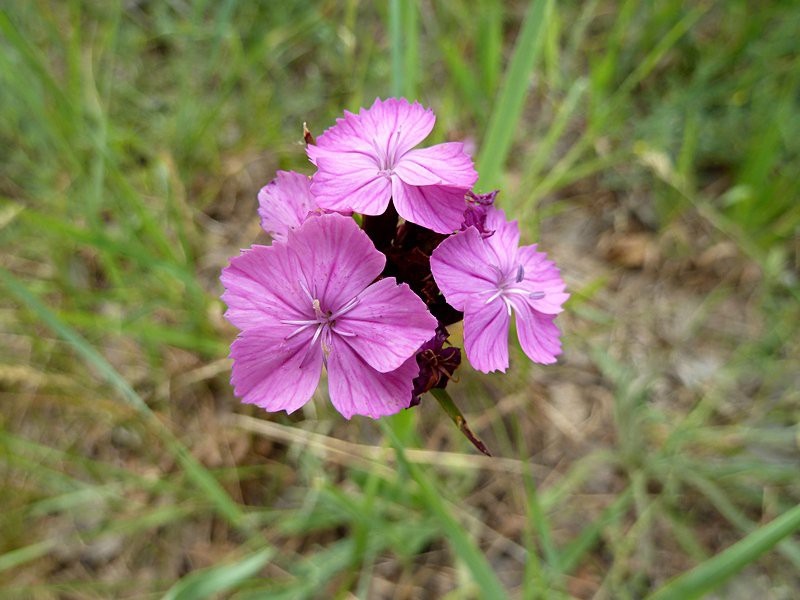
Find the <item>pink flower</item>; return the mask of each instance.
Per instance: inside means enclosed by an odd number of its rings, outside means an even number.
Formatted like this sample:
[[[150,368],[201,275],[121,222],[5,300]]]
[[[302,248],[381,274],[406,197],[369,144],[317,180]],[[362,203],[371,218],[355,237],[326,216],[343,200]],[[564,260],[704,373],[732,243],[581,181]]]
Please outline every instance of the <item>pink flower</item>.
[[[320,206],[337,211],[352,211],[368,215],[384,214],[391,198],[399,215],[407,220],[440,233],[449,233],[460,228],[465,207],[464,195],[478,179],[472,160],[465,152],[463,143],[445,143],[418,150],[413,150],[432,130],[435,120],[433,112],[417,103],[410,104],[406,99],[390,98],[384,101],[377,99],[369,109],[362,109],[358,114],[348,113],[318,138],[316,145],[308,145],[307,154],[318,170],[312,179],[311,188]]]
[[[436,320],[428,313],[423,302],[404,284],[398,285],[392,277],[373,282],[385,266],[385,258],[351,218],[332,214],[311,216],[295,230],[289,230],[286,242],[277,242],[270,246],[254,246],[232,259],[220,277],[226,289],[222,297],[228,306],[226,318],[242,331],[230,349],[233,362],[232,382],[236,395],[267,410],[294,412],[310,399],[320,379],[323,363],[327,366],[330,398],[335,408],[348,419],[357,413],[375,418],[396,412],[410,405],[413,380],[419,371],[415,358],[416,349],[435,334]]]
[[[516,221],[507,222],[502,211],[492,208],[487,212],[485,227],[495,233],[484,239],[476,227],[472,226],[447,238],[433,251],[430,262],[434,279],[450,305],[464,312],[464,340],[467,357],[474,368],[486,373],[496,370],[506,371],[508,364],[508,335],[512,311],[516,315],[517,333],[523,351],[535,362],[546,364],[553,363],[561,350],[560,333],[554,322],[555,316],[562,311],[562,304],[569,298],[559,271],[543,252],[536,252],[536,245],[519,247],[519,229]]]
[[[320,209],[311,194],[309,177],[296,172],[288,171],[278,171],[275,178],[260,190],[258,194],[258,213],[260,217],[262,227],[274,240],[285,241],[289,230],[298,228],[306,219],[311,212]]]

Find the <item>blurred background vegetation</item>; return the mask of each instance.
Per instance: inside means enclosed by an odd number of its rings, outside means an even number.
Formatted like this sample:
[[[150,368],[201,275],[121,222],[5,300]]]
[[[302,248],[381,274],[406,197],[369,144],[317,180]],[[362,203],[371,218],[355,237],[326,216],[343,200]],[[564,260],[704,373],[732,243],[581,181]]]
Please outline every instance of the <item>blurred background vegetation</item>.
[[[796,598],[800,587],[800,348],[800,8],[790,1],[518,1],[262,2],[194,0],[7,0],[0,3],[0,584],[2,598],[350,598],[666,598]],[[566,350],[557,367],[531,366],[513,341],[510,373],[482,376],[464,366],[450,393],[497,457],[478,456],[431,399],[387,421],[341,420],[321,392],[303,411],[289,417],[243,406],[231,395],[227,351],[236,331],[223,320],[218,272],[240,248],[267,240],[259,231],[255,196],[279,167],[311,173],[301,140],[304,120],[317,135],[341,114],[390,95],[404,95],[433,108],[439,120],[430,142],[464,140],[475,149],[482,191],[501,187],[500,205],[521,222],[524,243],[537,242],[558,261],[573,297],[560,321]]]

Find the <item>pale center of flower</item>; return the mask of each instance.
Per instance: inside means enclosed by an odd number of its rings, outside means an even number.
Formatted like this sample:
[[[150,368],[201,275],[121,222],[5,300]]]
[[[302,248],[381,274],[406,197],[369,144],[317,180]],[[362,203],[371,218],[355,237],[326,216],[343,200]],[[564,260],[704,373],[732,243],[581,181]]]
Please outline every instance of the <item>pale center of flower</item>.
[[[394,173],[394,169],[399,159],[397,155],[398,147],[398,141],[401,131],[396,129],[387,137],[386,146],[383,148],[378,145],[378,140],[373,138],[372,143],[375,154],[378,164],[379,173],[390,180]]]
[[[505,304],[508,314],[511,315],[512,309],[519,310],[514,303],[515,297],[523,296],[535,300],[543,298],[545,294],[540,291],[531,291],[521,286],[525,276],[524,268],[522,264],[518,264],[516,270],[512,269],[505,271],[494,265],[490,265],[495,275],[495,287],[482,293],[490,295],[485,302],[487,304],[497,299],[501,299]]]
[[[359,302],[359,298],[353,298],[334,311],[324,309],[318,296],[316,290],[312,293],[303,281],[299,280],[298,283],[310,302],[308,313],[308,318],[285,320],[280,321],[284,324],[297,326],[295,330],[290,333],[285,339],[290,339],[305,331],[313,328],[314,332],[309,342],[309,352],[315,343],[320,342],[323,350],[324,357],[326,360],[332,349],[332,335],[336,334],[345,337],[354,337],[355,333],[345,330],[337,320],[353,309]]]

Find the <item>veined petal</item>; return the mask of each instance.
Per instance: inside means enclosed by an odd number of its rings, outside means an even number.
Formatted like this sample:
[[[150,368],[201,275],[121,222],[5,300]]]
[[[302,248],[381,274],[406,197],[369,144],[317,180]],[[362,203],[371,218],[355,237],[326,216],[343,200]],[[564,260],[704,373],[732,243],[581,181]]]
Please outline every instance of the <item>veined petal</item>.
[[[282,241],[286,239],[288,230],[299,227],[305,220],[310,212],[318,207],[311,194],[309,177],[296,172],[278,171],[275,178],[258,192],[258,213],[260,217],[262,228],[275,240]]]
[[[556,362],[556,356],[561,353],[560,331],[554,322],[555,315],[543,314],[533,309],[526,303],[519,303],[516,313],[516,321],[517,333],[522,349],[529,358],[535,362],[543,364],[551,364]]]
[[[510,318],[505,303],[499,298],[487,304],[479,300],[470,302],[465,309],[464,322],[464,347],[470,364],[477,370],[487,373],[497,370],[505,372],[508,367],[509,356],[508,351],[508,337]]]
[[[387,158],[391,161],[398,158],[425,139],[430,133],[435,123],[435,116],[432,110],[426,108],[416,102],[410,103],[405,98],[389,98],[383,101],[378,98],[369,109],[361,111],[359,116],[363,119],[364,127],[364,133],[374,139],[377,146],[384,151]]]
[[[322,368],[322,351],[319,343],[311,343],[312,332],[305,332],[286,339],[282,328],[261,327],[243,331],[230,348],[233,361],[231,382],[234,387],[234,393],[246,403],[254,404],[269,411],[284,410],[288,413],[294,412],[310,399],[319,381]]]
[[[435,281],[448,303],[458,310],[463,311],[468,300],[475,296],[487,299],[497,288],[496,274],[490,270],[490,255],[479,232],[473,226],[463,231],[457,233],[442,241],[432,253],[430,261],[431,269]]]
[[[385,264],[385,256],[376,249],[368,237],[351,218],[336,214],[328,214],[310,218],[297,230],[290,232],[287,244],[296,257],[297,270],[290,276],[295,280],[303,278],[306,288],[315,299],[319,299],[324,309],[334,312],[353,299],[369,285],[381,272]]]
[[[317,203],[321,208],[342,212],[356,212],[372,215],[381,214],[385,211],[391,197],[391,181],[386,175],[382,174],[372,158],[357,152],[344,152],[338,153],[325,151],[318,153],[316,162],[318,170],[312,178],[311,189]]]
[[[435,117],[432,111],[415,102],[411,104],[405,99],[390,98],[384,101],[378,98],[369,109],[361,109],[357,115],[346,111],[343,118],[337,119],[336,124],[317,138],[316,146],[309,146],[307,151],[312,163],[319,165],[317,161],[321,150],[340,152],[359,152],[373,157],[382,168],[391,168],[403,154],[421,142],[431,131],[435,122]]]
[[[416,186],[429,185],[444,185],[463,188],[469,191],[478,178],[472,158],[463,150],[463,143],[457,142],[449,142],[407,152],[394,167],[394,171],[405,183]]]
[[[340,338],[334,338],[333,347],[328,360],[328,375],[329,391],[332,404],[345,418],[349,419],[356,414],[377,418],[395,413],[409,406],[412,399],[413,380],[418,374],[419,368],[413,356],[403,363],[398,369],[385,373],[375,370],[366,362],[346,343]]]
[[[458,229],[461,225],[466,204],[465,199],[465,189],[434,185],[426,186],[419,186],[408,185],[395,175],[392,179],[392,195],[394,203],[399,215],[409,221],[427,228],[439,233],[450,233]]]
[[[429,313],[421,299],[405,284],[398,285],[394,278],[385,278],[371,285],[358,296],[358,304],[337,321],[335,330],[341,329],[352,335],[343,339],[368,365],[381,372],[388,372],[396,369],[416,353],[417,349],[435,334],[437,320]]]
[[[336,119],[336,123],[316,138],[316,144],[307,146],[307,153],[312,163],[316,165],[316,150],[351,151],[362,152],[369,155],[374,154],[374,145],[364,130],[364,124],[361,116],[345,110],[344,116]]]
[[[504,273],[515,271],[518,266],[517,257],[520,235],[517,221],[507,221],[505,214],[502,210],[492,206],[487,208],[485,224],[485,229],[495,233],[485,239],[487,246],[497,259],[493,261]]]
[[[565,284],[560,275],[560,271],[552,261],[548,260],[545,253],[537,251],[536,244],[528,246],[524,246],[519,249],[518,258],[523,268],[524,277],[518,286],[531,292],[531,296],[525,300],[533,309],[541,313],[556,315],[563,310],[562,304],[569,298],[569,294],[565,292]]]
[[[305,315],[307,307],[299,295],[296,284],[299,265],[293,252],[289,251],[285,244],[279,242],[269,246],[255,245],[230,261],[230,265],[222,270],[221,281],[226,290],[221,297],[228,307],[225,316],[232,324],[241,329],[267,324],[274,324],[284,319],[299,319]]]

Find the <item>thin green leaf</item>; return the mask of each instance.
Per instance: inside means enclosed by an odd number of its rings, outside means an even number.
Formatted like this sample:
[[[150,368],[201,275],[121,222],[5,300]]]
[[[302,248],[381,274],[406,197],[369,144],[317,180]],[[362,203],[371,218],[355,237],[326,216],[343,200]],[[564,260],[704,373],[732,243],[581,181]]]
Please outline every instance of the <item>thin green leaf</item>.
[[[50,328],[71,345],[90,366],[118,391],[123,400],[148,419],[148,423],[153,424],[155,431],[166,444],[191,479],[213,504],[220,514],[235,526],[242,526],[243,514],[239,507],[222,488],[219,483],[189,452],[186,448],[152,412],[145,402],[107,360],[77,332],[61,320],[50,310],[7,270],[0,268],[0,282]]]
[[[465,418],[448,393],[445,389],[434,388],[429,391],[436,399],[441,407],[468,440],[472,443],[474,447],[487,456],[492,456],[485,444],[471,430]]]
[[[179,581],[164,595],[163,600],[200,600],[211,597],[212,595],[231,591],[235,589],[246,580],[252,577],[265,566],[275,553],[273,549],[264,549],[243,558],[237,562],[216,566],[191,573]]]
[[[579,535],[562,550],[559,562],[559,571],[566,575],[575,569],[585,554],[594,547],[599,540],[602,532],[608,525],[617,521],[626,513],[632,501],[633,497],[630,487],[617,497],[602,513],[598,519],[583,529]]]
[[[391,92],[393,96],[398,97],[402,96],[405,88],[405,75],[403,50],[404,46],[403,33],[402,4],[404,0],[390,0],[389,7],[389,28],[391,60]]]
[[[0,555],[0,572],[8,570],[37,559],[49,553],[59,542],[54,539],[48,539],[24,547],[13,550],[4,554]]]
[[[777,544],[800,529],[800,504],[752,533],[724,551],[674,579],[649,596],[647,600],[688,600],[699,598],[717,588],[730,578],[755,561],[762,555],[770,550]]]
[[[531,77],[542,46],[543,35],[552,6],[552,0],[534,0],[530,6],[517,41],[499,96],[489,121],[488,130],[477,161],[480,178],[479,184],[482,189],[500,187],[502,170],[514,141],[514,134],[518,131],[525,99],[530,86]]]
[[[471,537],[469,537],[461,525],[446,507],[440,491],[418,466],[407,459],[403,445],[389,423],[386,419],[380,421],[381,429],[389,438],[396,451],[398,463],[406,470],[419,487],[423,498],[431,513],[435,515],[442,530],[448,539],[453,552],[464,562],[481,591],[480,597],[500,600],[508,596],[492,568]]]

